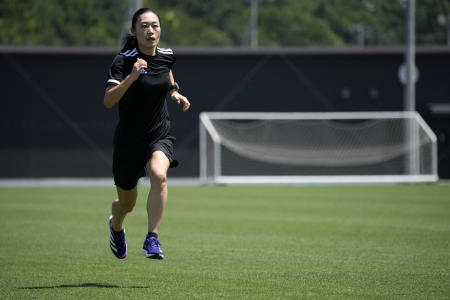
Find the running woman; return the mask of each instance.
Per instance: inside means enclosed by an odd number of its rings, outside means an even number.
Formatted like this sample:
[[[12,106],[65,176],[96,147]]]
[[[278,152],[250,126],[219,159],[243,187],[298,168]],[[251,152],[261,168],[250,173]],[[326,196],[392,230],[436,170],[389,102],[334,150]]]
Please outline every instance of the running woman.
[[[109,70],[106,89],[104,97],[104,104],[107,108],[111,108],[118,104],[119,108],[119,122],[116,128],[114,137],[113,172],[118,198],[112,204],[112,215],[109,219],[110,237],[110,248],[114,255],[121,260],[127,256],[127,248],[123,224],[125,216],[134,209],[137,197],[137,183],[139,178],[149,174],[151,186],[147,200],[148,232],[143,245],[142,254],[148,258],[163,259],[164,254],[160,247],[158,236],[160,225],[167,199],[167,168],[176,167],[178,163],[174,156],[173,148],[175,139],[170,133],[170,120],[165,96],[170,95],[171,99],[182,105],[183,112],[187,111],[191,105],[188,99],[179,93],[179,86],[174,80],[172,67],[175,62],[175,58],[172,50],[158,47],[161,31],[160,19],[156,12],[149,8],[141,8],[132,16],[131,33],[126,39],[125,45],[120,53],[115,57]]]

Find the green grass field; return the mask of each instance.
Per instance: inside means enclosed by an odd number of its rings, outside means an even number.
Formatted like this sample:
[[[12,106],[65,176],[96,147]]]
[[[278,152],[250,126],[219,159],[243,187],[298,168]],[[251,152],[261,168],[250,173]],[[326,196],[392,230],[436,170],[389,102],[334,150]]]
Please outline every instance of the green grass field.
[[[0,188],[0,299],[296,299],[450,299],[450,185],[394,185],[344,186],[302,186],[169,187],[169,199],[160,235],[166,257],[162,262],[146,259],[140,253],[146,229],[145,199],[149,187],[140,187],[138,205],[125,221],[129,256],[123,260],[116,259],[109,250],[109,233],[107,225],[111,202],[115,196],[114,188]]]

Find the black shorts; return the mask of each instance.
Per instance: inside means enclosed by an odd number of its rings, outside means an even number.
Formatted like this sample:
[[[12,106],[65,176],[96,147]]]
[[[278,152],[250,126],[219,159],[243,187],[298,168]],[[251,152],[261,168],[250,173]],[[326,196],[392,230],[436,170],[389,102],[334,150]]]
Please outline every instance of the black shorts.
[[[161,151],[166,155],[170,162],[170,168],[176,167],[178,165],[178,161],[174,158],[174,152],[173,148],[175,140],[175,137],[168,135],[153,142],[146,144],[144,144],[142,140],[134,139],[127,137],[121,137],[116,134],[114,141],[113,164],[113,172],[115,185],[125,190],[133,189],[137,184],[139,178],[146,176],[145,165],[155,151]]]

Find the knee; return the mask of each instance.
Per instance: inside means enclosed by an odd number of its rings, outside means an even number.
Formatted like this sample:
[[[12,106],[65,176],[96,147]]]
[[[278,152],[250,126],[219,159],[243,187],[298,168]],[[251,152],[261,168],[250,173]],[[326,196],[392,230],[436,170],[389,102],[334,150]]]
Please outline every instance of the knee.
[[[165,188],[167,184],[167,176],[165,172],[154,170],[150,176],[151,185],[152,187],[156,187]]]

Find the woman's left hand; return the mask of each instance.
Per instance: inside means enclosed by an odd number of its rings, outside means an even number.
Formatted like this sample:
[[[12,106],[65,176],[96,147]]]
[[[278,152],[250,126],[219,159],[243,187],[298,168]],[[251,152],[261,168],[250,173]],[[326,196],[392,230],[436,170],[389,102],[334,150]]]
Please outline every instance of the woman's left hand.
[[[183,106],[182,110],[185,112],[190,108],[190,103],[186,97],[182,95],[177,91],[173,91],[171,95],[171,98],[179,104],[182,104]]]

